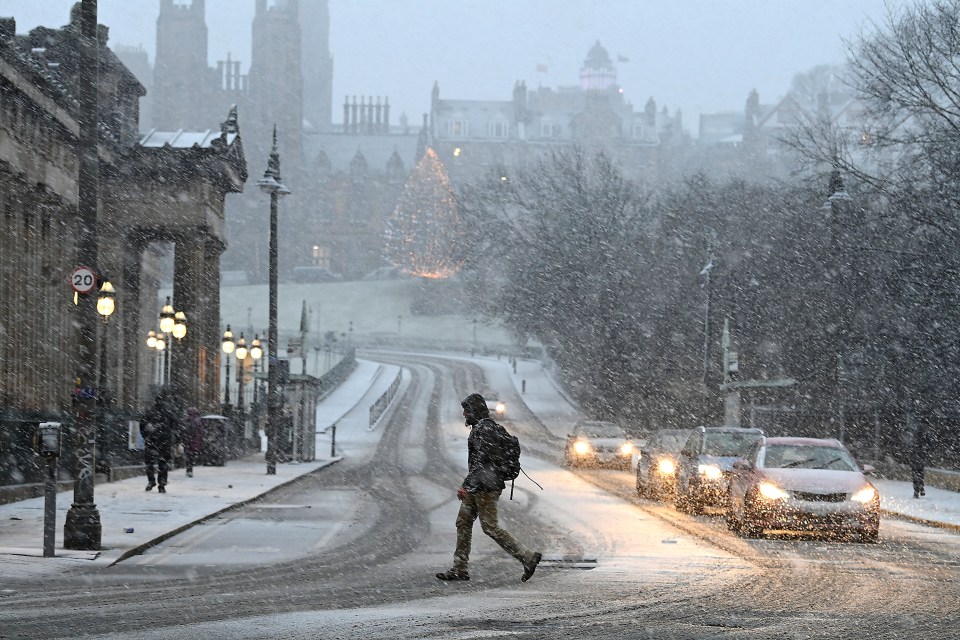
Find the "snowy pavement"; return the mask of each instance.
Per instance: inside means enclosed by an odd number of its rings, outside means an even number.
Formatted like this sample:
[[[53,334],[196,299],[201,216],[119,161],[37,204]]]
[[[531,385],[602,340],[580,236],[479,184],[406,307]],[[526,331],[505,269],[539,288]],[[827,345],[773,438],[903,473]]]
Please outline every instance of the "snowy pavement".
[[[102,521],[102,551],[72,551],[63,549],[63,522],[73,499],[72,491],[58,493],[57,510],[55,558],[43,558],[43,497],[0,506],[0,594],[6,581],[73,574],[94,566],[107,566],[123,560],[224,511],[249,502],[304,475],[377,445],[380,433],[379,424],[369,425],[369,407],[400,375],[406,384],[408,376],[400,366],[361,360],[352,375],[318,405],[317,461],[306,463],[277,465],[277,475],[267,476],[262,452],[227,464],[223,467],[197,467],[193,478],[186,478],[183,469],[171,471],[168,493],[145,492],[143,476],[96,486],[94,499]],[[516,372],[507,359],[462,356],[483,367],[489,384],[496,390],[512,384],[516,394],[553,434],[565,437],[568,426],[582,415],[566,400],[539,361],[517,360]],[[960,531],[960,493],[927,486],[925,498],[913,499],[911,483],[879,479],[873,480],[882,495],[882,507],[889,514]],[[336,456],[331,453],[332,429],[325,428],[336,423]]]

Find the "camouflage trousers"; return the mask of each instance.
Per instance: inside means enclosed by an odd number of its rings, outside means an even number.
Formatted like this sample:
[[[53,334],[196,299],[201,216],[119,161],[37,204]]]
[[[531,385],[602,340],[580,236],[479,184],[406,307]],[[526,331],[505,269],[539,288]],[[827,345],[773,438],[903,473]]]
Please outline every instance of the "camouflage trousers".
[[[479,518],[483,532],[491,538],[509,554],[522,563],[529,562],[534,555],[532,551],[516,541],[511,534],[502,528],[498,522],[498,503],[501,491],[467,493],[466,499],[462,500],[456,521],[457,537],[454,556],[453,569],[459,572],[467,572],[472,541],[473,524]]]

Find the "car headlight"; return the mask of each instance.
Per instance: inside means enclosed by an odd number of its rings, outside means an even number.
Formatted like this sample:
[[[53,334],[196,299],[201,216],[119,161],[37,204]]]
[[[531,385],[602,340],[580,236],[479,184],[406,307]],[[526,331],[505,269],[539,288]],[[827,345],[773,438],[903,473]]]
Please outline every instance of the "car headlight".
[[[501,414],[505,413],[505,409],[506,409],[505,403],[501,402],[497,402],[495,406],[495,412],[499,414]]]
[[[877,492],[873,487],[868,485],[851,494],[851,500],[856,502],[867,503],[872,501],[878,496]]]
[[[769,482],[761,482],[757,487],[759,494],[764,498],[768,500],[784,500],[789,498],[789,494],[785,491],[777,486]]]
[[[585,455],[591,451],[591,447],[589,443],[585,441],[576,441],[573,447],[574,451],[579,455]]]
[[[666,458],[661,458],[657,464],[657,468],[659,472],[665,475],[674,475],[676,471],[676,467],[673,460]]]
[[[722,472],[718,466],[710,464],[702,464],[698,466],[698,472],[708,480],[716,480],[722,477]]]
[[[634,449],[632,442],[624,442],[620,447],[620,453],[624,455],[629,455],[633,453]]]

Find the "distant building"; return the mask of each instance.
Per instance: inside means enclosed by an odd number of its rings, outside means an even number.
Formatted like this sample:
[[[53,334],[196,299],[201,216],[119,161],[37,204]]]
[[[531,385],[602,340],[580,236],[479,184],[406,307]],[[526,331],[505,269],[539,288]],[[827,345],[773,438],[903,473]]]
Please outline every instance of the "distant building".
[[[577,145],[591,152],[603,151],[622,167],[627,175],[640,179],[654,180],[669,172],[675,157],[675,149],[686,145],[680,110],[671,115],[665,107],[659,110],[652,96],[640,111],[624,99],[622,88],[617,83],[616,69],[606,49],[598,41],[588,52],[580,71],[579,85],[529,90],[524,82],[515,82],[510,100],[472,100],[442,99],[438,84],[433,86],[429,122],[429,143],[447,167],[451,180],[455,182],[472,179],[487,171],[502,167],[507,169],[542,158],[554,150]]]

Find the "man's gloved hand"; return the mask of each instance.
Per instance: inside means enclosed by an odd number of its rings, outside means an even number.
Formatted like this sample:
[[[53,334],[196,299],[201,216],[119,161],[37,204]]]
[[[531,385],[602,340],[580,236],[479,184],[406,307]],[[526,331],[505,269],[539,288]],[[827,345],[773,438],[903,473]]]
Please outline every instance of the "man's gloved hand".
[[[462,501],[467,498],[468,493],[466,489],[465,488],[461,486],[457,491],[457,496],[460,501]]]

